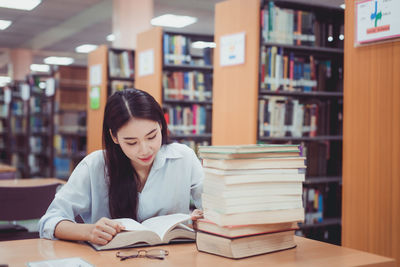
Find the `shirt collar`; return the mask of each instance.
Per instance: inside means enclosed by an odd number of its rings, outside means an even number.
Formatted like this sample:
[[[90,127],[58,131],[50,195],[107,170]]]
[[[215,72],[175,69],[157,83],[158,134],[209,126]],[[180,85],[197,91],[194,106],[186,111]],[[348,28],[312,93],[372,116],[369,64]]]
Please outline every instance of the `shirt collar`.
[[[183,156],[181,152],[175,149],[173,149],[173,146],[169,145],[162,145],[155,158],[152,168],[157,169],[159,169],[163,167],[167,159],[182,158]]]

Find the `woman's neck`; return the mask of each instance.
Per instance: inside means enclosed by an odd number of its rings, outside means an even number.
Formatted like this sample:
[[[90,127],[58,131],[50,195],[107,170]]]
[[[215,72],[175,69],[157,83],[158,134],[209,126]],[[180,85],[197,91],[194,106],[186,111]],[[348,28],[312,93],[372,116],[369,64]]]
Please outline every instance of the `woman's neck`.
[[[152,164],[149,166],[144,167],[142,166],[133,166],[135,169],[138,176],[138,178],[140,182],[140,186],[138,187],[138,191],[141,192],[144,187],[151,169],[152,165]]]

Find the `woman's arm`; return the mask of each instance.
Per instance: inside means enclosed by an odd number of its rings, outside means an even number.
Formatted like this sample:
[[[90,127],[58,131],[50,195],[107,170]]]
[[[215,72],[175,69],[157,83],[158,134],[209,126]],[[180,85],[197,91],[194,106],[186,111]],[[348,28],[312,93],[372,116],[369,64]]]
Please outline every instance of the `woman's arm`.
[[[204,170],[199,160],[194,152],[195,151],[192,151],[192,155],[191,186],[191,197],[197,209],[202,209],[202,202],[201,195],[203,191]]]
[[[107,194],[107,186],[105,182],[103,156],[100,151],[87,156],[83,161],[81,161],[72,173],[68,181],[57,194],[47,210],[45,215],[39,220],[39,227],[40,237],[49,239],[62,238],[80,240],[88,239],[88,226],[84,226],[75,223],[75,219],[79,214],[87,224],[95,224],[103,217],[109,217],[106,198]],[[61,234],[57,236],[55,234],[56,227],[63,225],[69,222],[71,223],[70,228],[66,228],[72,233],[66,236],[67,231],[62,227],[57,230],[61,230]]]
[[[59,239],[70,240],[88,241],[95,244],[104,245],[108,243],[117,233],[121,232],[124,228],[121,224],[104,217],[98,221],[94,224],[87,224],[75,223],[71,221],[64,220],[58,223],[55,229],[54,236]]]

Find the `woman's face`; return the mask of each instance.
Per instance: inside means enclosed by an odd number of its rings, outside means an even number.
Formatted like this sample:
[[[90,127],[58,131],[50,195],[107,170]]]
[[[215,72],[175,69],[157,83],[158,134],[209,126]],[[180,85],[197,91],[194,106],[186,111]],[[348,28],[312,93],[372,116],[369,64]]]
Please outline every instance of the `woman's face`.
[[[122,127],[118,130],[116,138],[110,133],[115,143],[120,145],[122,150],[131,161],[136,170],[150,168],[161,146],[162,140],[161,128],[158,122],[150,120],[133,117]]]

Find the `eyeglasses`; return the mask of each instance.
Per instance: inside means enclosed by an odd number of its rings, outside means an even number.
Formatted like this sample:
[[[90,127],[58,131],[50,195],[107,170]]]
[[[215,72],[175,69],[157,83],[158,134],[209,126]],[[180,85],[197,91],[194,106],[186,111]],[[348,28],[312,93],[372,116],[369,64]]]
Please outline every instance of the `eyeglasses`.
[[[141,250],[125,252],[118,251],[116,254],[116,257],[120,258],[121,262],[127,259],[134,258],[145,257],[153,259],[158,259],[163,260],[170,253],[166,250],[160,249],[153,249],[149,250]]]

